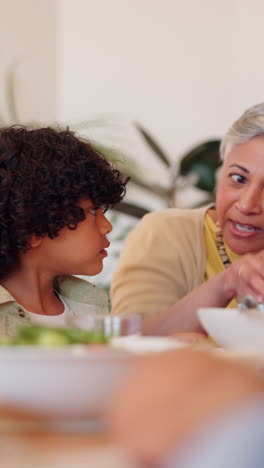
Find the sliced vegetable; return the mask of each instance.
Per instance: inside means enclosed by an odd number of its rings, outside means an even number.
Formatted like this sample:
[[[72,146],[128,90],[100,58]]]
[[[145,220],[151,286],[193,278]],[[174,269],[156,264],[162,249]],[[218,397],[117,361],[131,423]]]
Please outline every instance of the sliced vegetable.
[[[72,344],[104,344],[108,343],[108,339],[102,333],[86,330],[74,328],[56,328],[34,325],[28,325],[20,328],[17,335],[13,338],[4,336],[0,338],[0,345],[34,345],[47,347],[56,346],[60,346]]]

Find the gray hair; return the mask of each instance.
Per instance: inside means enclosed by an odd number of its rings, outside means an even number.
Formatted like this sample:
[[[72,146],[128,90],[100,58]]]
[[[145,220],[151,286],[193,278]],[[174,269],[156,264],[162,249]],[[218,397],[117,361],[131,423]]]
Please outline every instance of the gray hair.
[[[264,103],[260,103],[251,107],[245,111],[239,119],[233,123],[223,138],[220,147],[220,156],[223,161],[234,145],[243,143],[257,136],[264,135]]]

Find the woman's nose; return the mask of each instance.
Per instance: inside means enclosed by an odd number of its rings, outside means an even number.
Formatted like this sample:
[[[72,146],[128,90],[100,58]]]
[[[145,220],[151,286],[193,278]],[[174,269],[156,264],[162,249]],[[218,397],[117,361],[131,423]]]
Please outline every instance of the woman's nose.
[[[263,204],[263,199],[264,195],[263,190],[260,190],[248,188],[240,194],[240,196],[237,202],[237,206],[242,213],[245,214],[258,214],[261,212]]]

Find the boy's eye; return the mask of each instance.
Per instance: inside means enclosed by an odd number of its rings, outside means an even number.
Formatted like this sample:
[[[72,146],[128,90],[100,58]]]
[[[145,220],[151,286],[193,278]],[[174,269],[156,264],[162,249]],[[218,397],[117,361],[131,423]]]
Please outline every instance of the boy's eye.
[[[101,210],[103,214],[104,213],[107,211],[107,206],[103,205],[102,206],[96,207],[93,206],[93,207],[88,208],[87,212],[90,214],[95,215],[96,215],[99,210]]]
[[[239,174],[231,174],[230,176],[233,181],[237,183],[242,184],[246,182],[246,181],[245,177]]]
[[[90,207],[92,208],[89,208],[88,213],[93,214],[91,215],[96,215],[96,213],[98,209],[99,208],[94,207]]]

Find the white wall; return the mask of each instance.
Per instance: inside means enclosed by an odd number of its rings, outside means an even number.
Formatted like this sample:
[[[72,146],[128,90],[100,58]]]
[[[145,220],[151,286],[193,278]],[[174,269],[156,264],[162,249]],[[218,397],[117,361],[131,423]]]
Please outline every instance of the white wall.
[[[173,158],[192,144],[202,139],[221,135],[225,128],[230,112],[230,96],[232,85],[225,71],[231,67],[232,54],[229,45],[232,32],[232,18],[229,7],[233,0],[223,0],[219,2],[207,0],[108,0],[58,0],[58,47],[59,53],[58,80],[59,84],[57,105],[58,119],[69,119],[86,118],[96,113],[117,112],[138,120],[157,136]]]
[[[165,185],[170,182],[165,168],[154,158],[128,124],[129,120],[138,120],[156,137],[171,159],[175,161],[191,146],[207,138],[219,137],[225,129],[231,105],[229,98],[225,100],[222,95],[230,97],[232,85],[226,74],[226,68],[231,68],[231,52],[229,45],[232,29],[232,17],[229,13],[229,0],[214,3],[210,0],[126,0],[58,0],[58,50],[57,75],[59,84],[57,98],[57,116],[60,121],[84,119],[100,114],[115,113],[123,116],[123,124],[119,132],[124,139],[123,150],[129,150],[140,162],[143,174],[151,180]],[[164,206],[152,197],[135,194],[130,185],[127,198],[144,197],[144,204],[152,209]],[[88,134],[92,138],[105,137],[105,128],[101,134],[92,129]]]
[[[56,118],[61,121],[83,119],[106,113],[120,113],[124,123],[116,129],[127,148],[141,160],[145,173],[164,181],[166,176],[159,165],[154,163],[140,141],[136,141],[135,134],[126,123],[135,118],[144,125],[157,137],[172,159],[176,159],[192,145],[207,138],[221,136],[227,127],[247,106],[264,99],[263,86],[264,78],[262,21],[264,14],[264,2],[260,0],[199,0],[72,0],[0,0],[0,117],[3,113],[7,116],[4,94],[4,74],[10,65],[18,61],[16,72],[16,98],[21,119],[26,120],[52,121]]]
[[[230,121],[234,120],[244,109],[259,102],[264,101],[264,63],[263,59],[264,43],[263,25],[264,11],[264,2],[261,0],[233,0],[232,54],[232,67],[229,73],[227,69],[227,77],[231,76],[231,80],[232,88],[230,92],[230,98],[232,101],[232,108],[230,114]]]
[[[0,0],[0,49],[1,53],[0,68],[0,116],[6,120],[9,119],[5,88],[5,76],[11,66],[15,65],[15,87],[16,101],[19,115],[22,120],[29,121],[35,120],[44,122],[54,120],[56,116],[55,98],[56,94],[56,4],[53,0]]]

